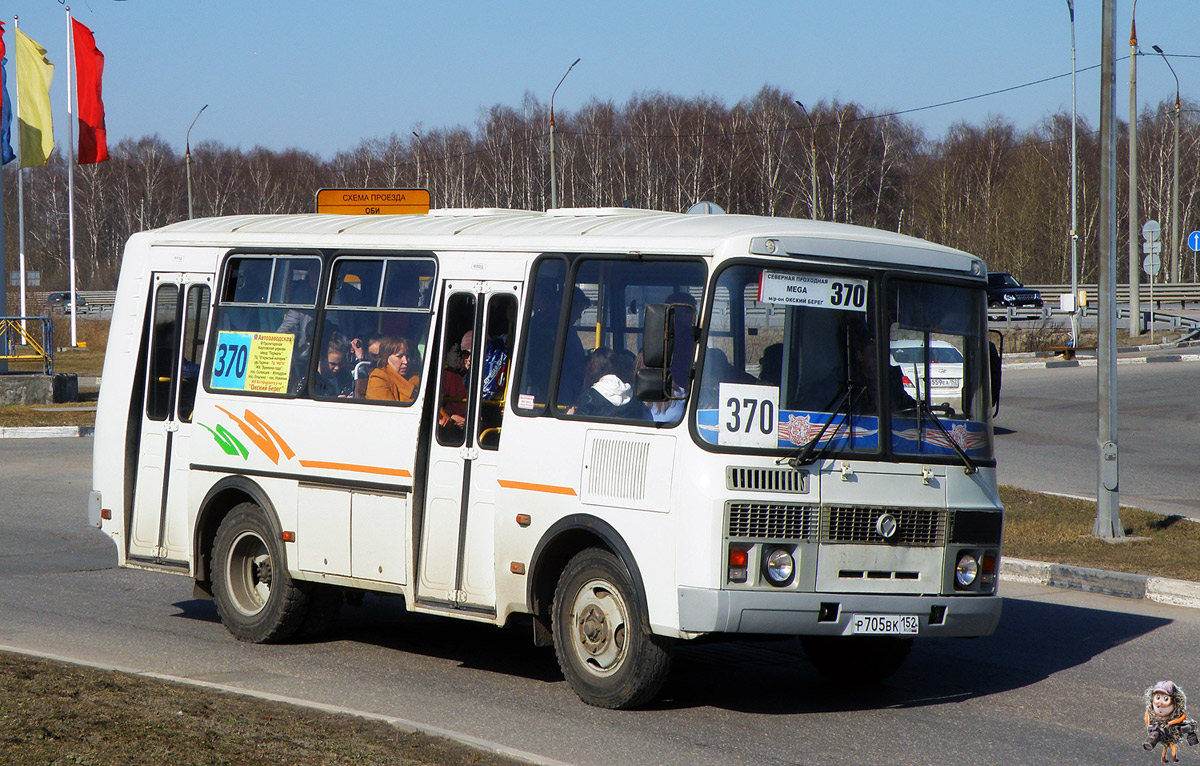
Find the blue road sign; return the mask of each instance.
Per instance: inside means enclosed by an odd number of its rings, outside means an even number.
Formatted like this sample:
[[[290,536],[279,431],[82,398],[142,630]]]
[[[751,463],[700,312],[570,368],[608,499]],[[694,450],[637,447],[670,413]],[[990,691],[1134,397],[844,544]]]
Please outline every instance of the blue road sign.
[[[1192,231],[1188,237],[1188,246],[1194,251],[1200,251],[1200,231]]]

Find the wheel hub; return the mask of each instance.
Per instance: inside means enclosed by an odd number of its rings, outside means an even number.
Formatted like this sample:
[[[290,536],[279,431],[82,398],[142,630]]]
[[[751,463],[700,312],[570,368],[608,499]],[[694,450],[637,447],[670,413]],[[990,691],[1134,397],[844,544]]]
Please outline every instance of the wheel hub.
[[[604,652],[612,637],[604,612],[596,604],[589,604],[579,614],[578,621],[580,640],[585,651],[594,656],[598,655]]]

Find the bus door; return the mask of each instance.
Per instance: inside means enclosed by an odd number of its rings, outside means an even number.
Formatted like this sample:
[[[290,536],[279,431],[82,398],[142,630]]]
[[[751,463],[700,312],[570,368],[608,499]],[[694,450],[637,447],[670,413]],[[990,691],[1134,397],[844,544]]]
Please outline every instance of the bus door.
[[[211,303],[212,275],[172,273],[155,273],[152,278],[144,387],[144,404],[140,428],[137,471],[128,540],[129,557],[162,564],[186,564],[190,548],[187,518],[187,480],[190,458],[191,421]]]
[[[437,413],[430,449],[426,500],[421,528],[418,561],[418,603],[491,613],[495,607],[494,521],[497,462],[518,311],[520,284],[509,282],[448,282],[445,288],[441,344],[443,355],[436,393]]]

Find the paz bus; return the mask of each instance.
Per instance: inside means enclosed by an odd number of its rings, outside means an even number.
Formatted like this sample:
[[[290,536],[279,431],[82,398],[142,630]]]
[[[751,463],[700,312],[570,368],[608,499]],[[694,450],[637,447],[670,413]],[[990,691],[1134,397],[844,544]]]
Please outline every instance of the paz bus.
[[[987,339],[985,266],[977,257],[915,238],[853,226],[780,218],[620,209],[453,210],[410,216],[266,215],[190,220],[132,236],[124,252],[97,410],[89,520],[112,540],[124,567],[173,572],[193,578],[196,595],[212,597],[226,629],[243,642],[275,642],[318,630],[366,592],[398,595],[405,610],[501,625],[530,621],[535,644],[553,647],[570,688],[589,705],[626,709],[652,700],[666,679],[674,646],[705,637],[797,636],[818,671],[845,679],[872,681],[898,669],[916,638],[988,636],[1000,618],[997,583],[1004,511],[997,490],[991,419],[999,367]],[[949,346],[963,358],[955,381],[934,379],[930,363],[900,365],[890,351]]]

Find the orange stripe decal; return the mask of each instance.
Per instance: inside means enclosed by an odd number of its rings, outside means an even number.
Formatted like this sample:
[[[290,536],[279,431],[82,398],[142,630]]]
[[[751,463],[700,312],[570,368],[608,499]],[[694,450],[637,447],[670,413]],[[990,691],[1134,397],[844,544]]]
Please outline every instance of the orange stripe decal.
[[[499,479],[498,482],[501,487],[511,489],[515,489],[573,496],[577,495],[576,491],[569,487],[516,481]]]
[[[299,460],[300,465],[306,468],[336,470],[407,478],[411,478],[411,474],[408,470],[383,467],[323,461],[307,460]]]

